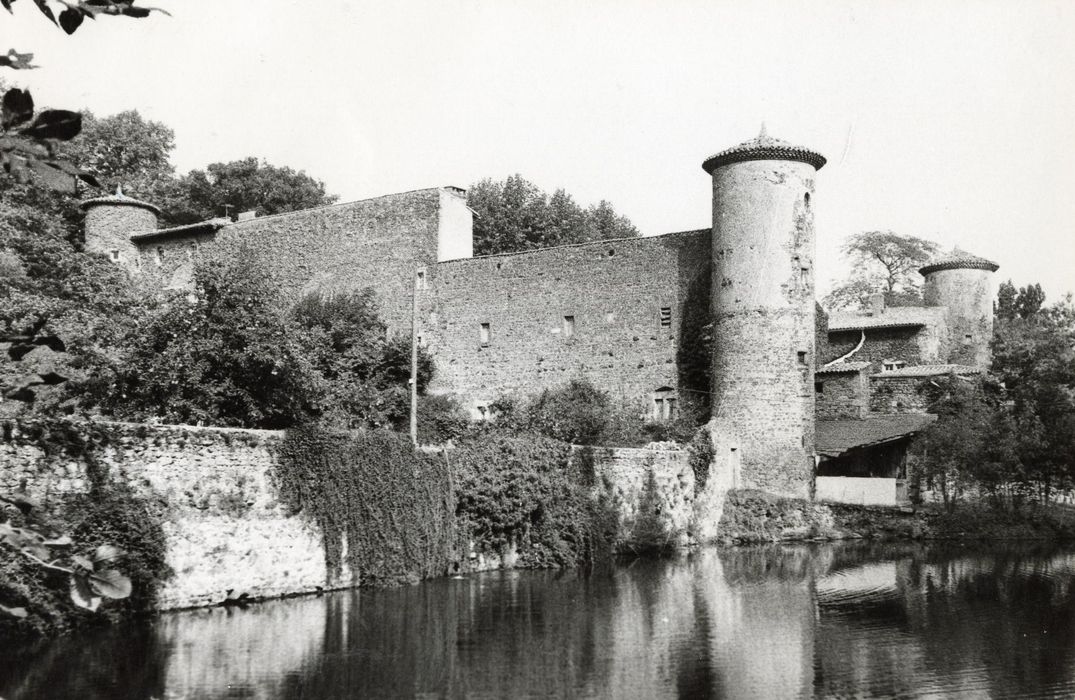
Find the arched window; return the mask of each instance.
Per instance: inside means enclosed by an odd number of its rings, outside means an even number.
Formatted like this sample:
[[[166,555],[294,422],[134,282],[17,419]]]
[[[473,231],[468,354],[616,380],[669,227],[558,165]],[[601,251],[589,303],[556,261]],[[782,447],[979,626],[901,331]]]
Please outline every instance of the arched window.
[[[677,414],[677,398],[675,390],[667,385],[656,390],[653,395],[653,419],[656,421],[671,421],[675,419]]]

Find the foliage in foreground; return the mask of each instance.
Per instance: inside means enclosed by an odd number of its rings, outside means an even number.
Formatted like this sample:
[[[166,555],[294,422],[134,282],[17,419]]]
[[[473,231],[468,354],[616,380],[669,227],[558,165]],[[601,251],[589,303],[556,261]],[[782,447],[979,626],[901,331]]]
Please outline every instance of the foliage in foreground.
[[[95,614],[103,600],[114,600],[101,609],[107,619],[151,610],[158,587],[170,573],[165,562],[165,539],[159,512],[124,483],[111,479],[93,457],[95,438],[67,424],[37,425],[36,441],[47,452],[65,452],[88,463],[89,492],[61,497],[48,513],[24,493],[4,494],[0,500],[8,506],[0,510],[0,635],[48,636],[102,619]]]

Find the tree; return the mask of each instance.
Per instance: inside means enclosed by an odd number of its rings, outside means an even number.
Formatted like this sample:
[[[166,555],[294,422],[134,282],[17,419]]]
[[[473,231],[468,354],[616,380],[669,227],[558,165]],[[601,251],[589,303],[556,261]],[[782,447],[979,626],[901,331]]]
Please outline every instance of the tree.
[[[361,291],[325,296],[315,293],[303,298],[291,312],[291,316],[308,334],[310,362],[325,380],[325,394],[321,416],[324,422],[350,428],[366,426],[375,427],[385,426],[402,427],[409,417],[410,341],[401,337],[386,338],[386,326],[377,313],[375,294],[368,288]],[[423,394],[433,374],[433,359],[424,348],[419,348],[418,369],[418,391]]]
[[[639,232],[628,219],[617,214],[609,202],[603,200],[598,204],[583,210],[564,189],[557,189],[551,197],[517,173],[501,182],[485,179],[471,186],[468,192],[468,204],[476,213],[474,224],[474,245],[476,254],[481,255],[532,249],[616,238],[637,237]]]
[[[14,175],[19,182],[26,182],[32,173],[38,172],[45,177],[54,177],[53,183],[59,184],[65,180],[60,175],[81,179],[95,187],[97,183],[92,174],[81,170],[56,154],[57,142],[70,140],[78,135],[82,127],[82,116],[76,112],[55,109],[43,110],[35,115],[35,106],[29,91],[12,87],[4,92],[0,120],[0,165],[6,173]],[[34,4],[45,17],[68,34],[73,34],[87,18],[94,19],[101,15],[125,16],[143,19],[155,11],[169,14],[164,9],[135,6],[134,0],[64,0],[54,4],[44,0],[35,0]],[[22,70],[35,68],[32,53],[21,53],[12,48],[4,55],[0,55],[0,67]],[[14,0],[0,0],[0,5],[12,13]],[[65,8],[57,15],[53,8],[59,6]]]
[[[849,278],[835,286],[822,302],[828,309],[865,308],[869,295],[878,292],[885,294],[886,304],[890,306],[910,306],[922,304],[921,281],[917,270],[928,262],[938,250],[937,244],[927,240],[890,231],[868,231],[850,236],[840,250],[853,270]]]
[[[1018,317],[1025,319],[1038,312],[1042,307],[1045,301],[1045,294],[1040,285],[1036,283],[1017,289],[1009,279],[999,285],[995,313],[998,319],[1010,320]]]
[[[276,290],[253,250],[240,250],[237,256],[206,254],[195,267],[195,291],[190,299],[177,295],[140,329],[124,359],[124,371],[102,400],[104,407],[120,417],[142,420],[149,416],[166,422],[274,429],[289,427],[317,414],[324,391],[323,381],[306,354],[310,339],[283,315]]]
[[[1054,489],[1070,485],[1075,475],[1075,343],[1075,307],[1070,296],[1048,307],[1040,307],[1043,296],[1039,284],[1020,289],[1012,303],[1009,291],[999,303],[993,342],[993,371],[1003,383],[1014,406],[1023,443],[1022,456],[1030,479],[1037,485],[1039,496],[1044,502]]]
[[[178,180],[174,193],[170,198],[160,203],[167,220],[174,224],[190,223],[251,210],[261,215],[267,215],[293,211],[331,204],[337,200],[336,196],[326,194],[324,183],[308,175],[303,171],[296,171],[289,167],[278,167],[252,157],[235,161],[210,164],[206,170],[194,170]]]
[[[145,119],[135,110],[128,110],[116,114],[100,118],[87,111],[83,111],[83,127],[81,133],[62,147],[62,153],[78,166],[93,173],[105,191],[113,191],[120,185],[126,194],[154,202],[162,195],[162,190],[174,176],[174,168],[169,160],[175,145],[174,131],[163,123]]]

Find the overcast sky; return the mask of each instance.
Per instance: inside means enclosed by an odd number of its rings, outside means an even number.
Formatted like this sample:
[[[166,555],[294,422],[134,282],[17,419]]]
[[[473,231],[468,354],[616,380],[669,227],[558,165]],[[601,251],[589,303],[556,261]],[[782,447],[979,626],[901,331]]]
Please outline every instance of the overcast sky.
[[[106,17],[68,37],[44,21],[30,2],[17,3],[15,17],[3,17],[9,46],[35,52],[39,70],[14,75],[44,104],[109,113],[131,108],[176,130],[175,162],[181,171],[251,155],[307,171],[345,200],[519,173],[549,191],[562,186],[584,204],[607,198],[647,235],[709,226],[711,191],[701,163],[706,156],[756,135],[763,119],[772,135],[819,150],[830,159],[817,180],[818,282],[822,287],[844,271],[836,249],[849,233],[886,228],[960,246],[1000,263],[999,279],[1042,283],[1051,299],[1075,288],[1075,7],[1071,0],[755,2],[696,0],[526,2],[511,0],[341,2],[330,0],[141,0],[173,11],[144,20]]]

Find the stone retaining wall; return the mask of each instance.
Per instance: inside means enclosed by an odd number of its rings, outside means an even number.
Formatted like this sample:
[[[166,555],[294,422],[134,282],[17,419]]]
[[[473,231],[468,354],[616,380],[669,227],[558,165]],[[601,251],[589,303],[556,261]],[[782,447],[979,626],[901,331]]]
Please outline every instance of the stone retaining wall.
[[[324,561],[321,530],[281,504],[271,477],[283,432],[185,426],[94,422],[90,431],[98,439],[91,451],[98,468],[107,469],[112,478],[122,479],[161,510],[168,544],[167,561],[174,573],[162,588],[157,605],[163,610],[211,605],[244,593],[253,598],[276,597],[358,585],[357,577],[346,571],[331,577]],[[710,493],[721,480],[714,475],[709,486],[697,493],[687,451],[677,446],[656,444],[650,449],[610,448],[576,448],[576,456],[586,451],[592,456],[597,489],[603,489],[619,504],[625,542],[646,515],[666,525],[669,538],[676,543],[712,537],[722,500]],[[88,491],[87,459],[65,450],[41,448],[40,425],[7,422],[0,440],[0,493],[11,494],[24,482],[29,495],[47,508],[65,494]],[[511,558],[489,566],[512,566]],[[74,430],[88,426],[71,423]]]

